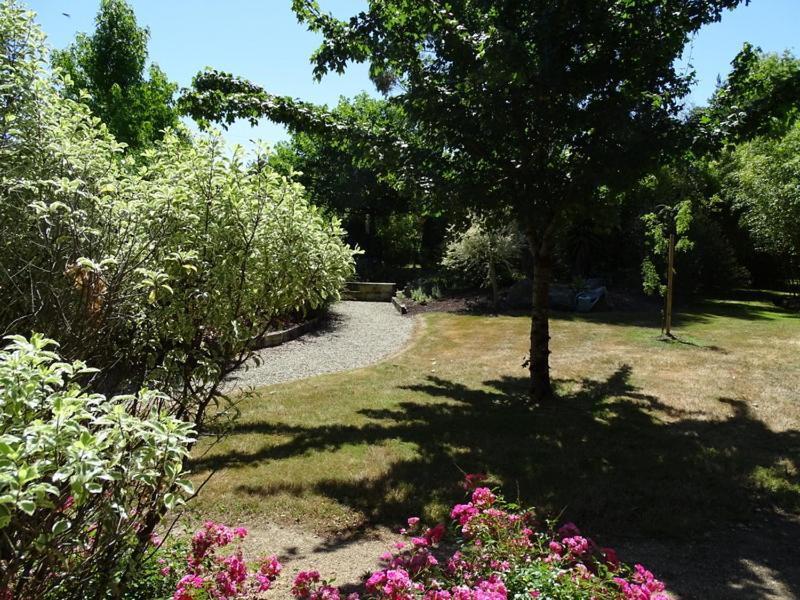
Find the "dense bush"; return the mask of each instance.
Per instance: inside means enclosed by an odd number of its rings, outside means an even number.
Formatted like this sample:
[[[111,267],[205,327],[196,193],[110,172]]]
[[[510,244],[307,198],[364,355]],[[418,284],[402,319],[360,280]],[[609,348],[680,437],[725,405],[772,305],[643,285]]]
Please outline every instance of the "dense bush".
[[[109,398],[83,392],[77,381],[91,371],[84,363],[64,363],[57,354],[47,349],[55,343],[36,335],[29,340],[16,338],[0,352],[0,598],[102,598],[104,591],[117,589],[146,551],[150,534],[166,509],[173,508],[192,487],[181,478],[182,464],[194,434],[189,424],[156,411],[162,399],[158,392],[144,391],[137,395]],[[145,419],[130,415],[129,406],[137,404]]]
[[[397,544],[395,552],[384,555],[385,568],[372,574],[366,583],[367,596],[378,600],[423,598],[427,600],[496,600],[537,598],[543,600],[596,600],[607,599],[666,600],[664,586],[639,564],[630,569],[620,563],[612,549],[599,547],[569,522],[557,530],[542,521],[531,511],[506,502],[486,487],[478,487],[472,493],[468,503],[455,505],[451,513],[451,527],[457,537],[457,549],[444,560],[441,549],[436,547],[446,532],[443,524],[430,528],[421,527],[418,518],[409,519],[410,544]],[[314,595],[296,595],[303,600]],[[478,477],[468,475],[475,484]]]
[[[272,320],[290,313],[303,313],[334,301],[353,267],[352,252],[343,242],[339,222],[327,219],[307,203],[302,187],[274,173],[261,153],[249,164],[241,150],[229,152],[217,136],[192,140],[172,133],[133,161],[85,106],[59,97],[54,80],[44,70],[45,51],[32,18],[12,2],[0,3],[0,70],[3,74],[0,102],[0,296],[0,334],[41,332],[58,340],[65,358],[86,360],[100,369],[91,385],[107,393],[125,392],[147,386],[166,392],[159,408],[201,426],[209,406],[220,401],[219,381],[247,358],[251,340],[269,327]]]
[[[795,291],[800,292],[800,194],[800,121],[798,121],[780,138],[760,137],[738,146],[732,154],[726,169],[722,193],[740,211],[742,222],[750,233],[757,248],[780,258],[783,262],[785,277],[795,279]]]

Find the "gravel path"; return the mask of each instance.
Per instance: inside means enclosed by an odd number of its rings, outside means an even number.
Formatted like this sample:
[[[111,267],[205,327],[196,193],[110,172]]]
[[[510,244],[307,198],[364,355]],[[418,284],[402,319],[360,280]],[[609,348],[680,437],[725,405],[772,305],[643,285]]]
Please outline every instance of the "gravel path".
[[[410,338],[415,325],[415,318],[400,316],[391,303],[375,302],[342,301],[332,306],[326,319],[319,328],[297,339],[272,348],[265,348],[256,353],[256,358],[228,378],[227,391],[238,388],[257,387],[305,378],[320,374],[345,371],[373,364],[403,348]]]

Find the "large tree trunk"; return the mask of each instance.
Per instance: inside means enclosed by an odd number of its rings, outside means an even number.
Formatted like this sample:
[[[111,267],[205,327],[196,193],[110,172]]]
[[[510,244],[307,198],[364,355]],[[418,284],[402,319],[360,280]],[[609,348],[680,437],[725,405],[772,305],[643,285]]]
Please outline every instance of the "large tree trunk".
[[[532,301],[529,368],[530,372],[530,392],[532,401],[536,403],[550,400],[553,396],[549,367],[549,343],[550,339],[549,330],[549,290],[552,272],[552,261],[550,239],[549,230],[542,239],[529,232],[527,236],[530,250],[533,258],[533,294]]]

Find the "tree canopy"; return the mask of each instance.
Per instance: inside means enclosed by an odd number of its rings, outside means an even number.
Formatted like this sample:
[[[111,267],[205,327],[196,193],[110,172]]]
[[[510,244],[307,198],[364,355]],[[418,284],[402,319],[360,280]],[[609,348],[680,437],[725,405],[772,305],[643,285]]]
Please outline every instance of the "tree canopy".
[[[368,9],[344,22],[324,12],[314,0],[293,0],[299,18],[326,39],[312,57],[316,76],[343,71],[349,62],[370,62],[370,77],[392,102],[403,106],[418,144],[409,146],[426,148],[429,160],[415,163],[415,169],[446,185],[450,196],[478,211],[511,209],[525,230],[536,267],[531,342],[531,375],[534,400],[550,397],[547,301],[553,241],[569,213],[602,209],[597,190],[607,187],[623,187],[638,178],[660,149],[672,143],[675,120],[692,76],[678,72],[675,62],[692,32],[720,18],[724,9],[738,5],[741,0],[598,0],[438,2],[410,0],[371,0]],[[282,121],[278,105],[247,103],[246,86],[210,74],[198,86],[199,101],[214,97],[216,112],[205,113],[212,118],[263,115]],[[232,104],[224,100],[225,92],[235,92]]]
[[[179,122],[173,98],[178,86],[169,81],[164,72],[154,63],[147,67],[149,30],[138,26],[134,12],[125,0],[102,0],[96,19],[96,29],[93,35],[79,34],[73,44],[64,50],[53,52],[52,63],[65,77],[63,93],[71,99],[85,102],[96,116],[104,122],[116,139],[135,149],[146,147],[162,137],[164,128],[174,128]]]
[[[717,148],[724,144],[745,141],[761,135],[779,136],[786,133],[800,114],[800,60],[787,50],[781,54],[765,52],[746,42],[732,62],[732,70],[726,79],[719,84],[708,106],[696,111],[689,123],[699,126],[698,135],[706,147]]]

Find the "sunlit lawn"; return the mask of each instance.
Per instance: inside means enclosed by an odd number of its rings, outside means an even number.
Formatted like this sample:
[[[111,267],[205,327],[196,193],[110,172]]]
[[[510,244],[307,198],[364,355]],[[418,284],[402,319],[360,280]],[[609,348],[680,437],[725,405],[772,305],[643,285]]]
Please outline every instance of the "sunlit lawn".
[[[553,405],[531,409],[524,406],[527,373],[521,366],[526,350],[529,320],[523,316],[425,315],[413,345],[404,353],[375,367],[266,388],[242,404],[242,415],[232,435],[214,447],[199,447],[194,466],[199,478],[216,469],[194,506],[201,513],[239,522],[292,522],[326,534],[373,524],[397,525],[410,514],[439,519],[462,492],[458,486],[462,472],[486,471],[505,492],[552,515],[562,514],[604,540],[659,540],[679,544],[768,518],[770,527],[800,533],[795,516],[800,510],[800,318],[761,301],[719,300],[696,305],[678,317],[679,343],[658,342],[658,314],[602,313],[588,316],[556,315],[553,324],[553,371],[561,397]],[[730,549],[733,559],[756,549]]]

